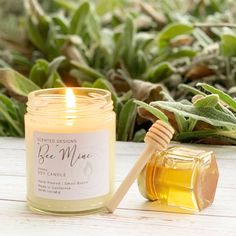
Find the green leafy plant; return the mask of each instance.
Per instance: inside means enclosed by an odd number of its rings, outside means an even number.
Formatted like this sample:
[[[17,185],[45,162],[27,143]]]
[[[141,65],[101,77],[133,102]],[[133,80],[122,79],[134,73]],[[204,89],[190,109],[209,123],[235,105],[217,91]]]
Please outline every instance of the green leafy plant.
[[[149,115],[145,117],[153,118],[153,114],[157,118],[163,120],[163,117],[158,114],[161,113],[168,111],[168,115],[170,116],[174,115],[180,117],[183,123],[181,124],[176,122],[176,118],[169,121],[176,130],[175,139],[176,141],[193,142],[197,141],[200,142],[210,142],[210,140],[214,143],[216,138],[219,143],[230,144],[235,144],[236,140],[236,127],[235,100],[223,92],[205,83],[199,83],[198,86],[204,89],[205,93],[199,91],[200,96],[196,95],[192,98],[192,103],[184,101],[177,102],[173,101],[161,101],[151,102],[150,105],[136,101],[135,101],[140,107],[140,109],[144,109],[148,111]],[[194,93],[199,90],[194,89]]]
[[[148,108],[152,115],[167,122],[171,122],[176,125],[178,132],[177,140],[188,141],[187,136],[191,138],[192,133],[208,137],[204,127],[200,129],[200,121],[214,127],[210,132],[228,132],[225,127],[234,129],[234,116],[235,108],[232,102],[236,90],[235,61],[236,35],[234,29],[234,14],[229,6],[233,3],[227,0],[219,1],[197,1],[193,4],[184,4],[185,0],[174,0],[171,5],[166,1],[128,1],[124,0],[96,1],[55,0],[51,1],[24,0],[25,14],[21,13],[14,19],[9,31],[0,21],[0,86],[0,94],[5,98],[3,104],[0,127],[0,135],[23,136],[24,130],[22,117],[28,93],[38,88],[50,88],[66,86],[84,86],[102,88],[111,91],[114,104],[114,109],[117,115],[117,139],[124,141],[142,141],[145,131],[150,124],[145,118],[147,114],[137,114],[137,105]],[[188,101],[191,93],[203,96],[200,100],[193,104]],[[13,112],[6,107],[11,103],[17,112]],[[202,90],[194,88],[198,84],[203,83]],[[159,110],[148,105],[151,101]],[[7,7],[8,13],[12,7]],[[182,89],[177,89],[181,83]],[[219,134],[213,137],[221,137]]]

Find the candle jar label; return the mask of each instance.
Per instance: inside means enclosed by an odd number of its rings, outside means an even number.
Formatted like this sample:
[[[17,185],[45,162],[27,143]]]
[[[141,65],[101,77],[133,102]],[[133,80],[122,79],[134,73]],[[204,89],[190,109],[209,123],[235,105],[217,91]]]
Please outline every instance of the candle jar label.
[[[35,192],[38,197],[60,200],[82,200],[104,195],[109,192],[109,133],[105,130],[95,132],[77,133],[66,134],[54,133],[34,132],[34,136],[35,186]]]

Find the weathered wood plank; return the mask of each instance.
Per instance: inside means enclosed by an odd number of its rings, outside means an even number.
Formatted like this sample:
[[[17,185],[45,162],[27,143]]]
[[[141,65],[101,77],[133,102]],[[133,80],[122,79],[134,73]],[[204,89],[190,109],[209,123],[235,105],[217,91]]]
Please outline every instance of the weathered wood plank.
[[[17,150],[21,149],[25,150],[25,145],[24,141],[25,142],[23,138],[19,138],[7,137],[0,137],[0,149],[4,149]]]
[[[235,227],[236,219],[232,218],[191,215],[159,212],[124,210],[117,210],[114,215],[106,214],[96,214],[87,216],[67,217],[57,217],[33,214],[27,210],[24,204],[17,202],[9,202],[6,204],[0,204],[0,212],[4,212],[6,215],[0,217],[1,223],[1,235],[32,235],[36,236],[40,235],[83,235],[94,236],[101,235],[105,236],[128,235],[144,236],[145,235],[158,235],[162,236],[177,235],[186,235],[191,236],[195,235],[208,236],[210,235],[219,236],[225,235],[230,236],[235,236],[236,229]]]
[[[225,147],[219,146],[207,146],[199,145],[196,147],[216,151],[220,173],[220,178],[215,201],[212,207],[206,209],[198,214],[193,215],[162,212],[157,211],[166,211],[170,210],[169,208],[161,207],[154,203],[148,202],[139,194],[136,183],[134,184],[122,202],[118,210],[113,215],[103,214],[96,214],[87,216],[69,217],[58,217],[39,215],[32,213],[27,209],[25,199],[26,192],[25,175],[25,151],[23,139],[7,138],[0,138],[0,156],[1,160],[0,171],[0,235],[41,235],[45,234],[68,235],[110,235],[152,235],[156,234],[161,236],[170,235],[198,235],[205,236],[214,235],[219,236],[223,235],[232,236],[236,236],[236,174],[235,170],[236,164],[236,147],[230,146]],[[144,144],[117,142],[117,185],[119,184],[144,148]]]
[[[224,216],[236,217],[236,204],[234,204],[236,197],[236,189],[224,188],[218,188],[217,191],[215,200],[214,205],[201,212],[197,214],[201,215]],[[15,176],[0,176],[0,199],[4,200],[25,201],[26,197],[26,181],[25,177]],[[134,183],[122,202],[118,208],[127,209],[139,210],[150,211],[173,211],[178,212],[178,209],[172,208],[168,208],[160,206],[157,202],[149,202],[144,199],[139,192],[138,188],[136,183]],[[117,182],[117,186],[121,183]]]

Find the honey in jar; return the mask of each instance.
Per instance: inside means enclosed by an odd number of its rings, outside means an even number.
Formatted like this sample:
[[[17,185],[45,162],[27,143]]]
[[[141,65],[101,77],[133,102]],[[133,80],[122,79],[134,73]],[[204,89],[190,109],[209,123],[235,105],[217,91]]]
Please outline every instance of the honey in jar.
[[[139,190],[144,197],[153,201],[157,200],[161,204],[177,207],[188,210],[197,212],[211,205],[214,199],[219,175],[218,169],[214,153],[212,152],[196,149],[191,149],[183,147],[171,147],[166,150],[159,153],[155,153],[142,171],[138,179]]]

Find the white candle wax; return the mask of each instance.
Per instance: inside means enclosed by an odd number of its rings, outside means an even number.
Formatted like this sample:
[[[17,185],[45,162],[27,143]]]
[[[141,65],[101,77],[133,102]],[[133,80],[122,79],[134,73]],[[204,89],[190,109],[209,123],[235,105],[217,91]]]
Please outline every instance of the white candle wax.
[[[39,211],[58,214],[69,214],[82,213],[99,209],[103,207],[105,202],[109,199],[113,191],[114,176],[115,116],[111,104],[110,95],[108,91],[89,89],[73,89],[76,94],[76,99],[73,98],[73,94],[67,94],[67,101],[65,94],[65,89],[52,89],[35,92],[29,96],[28,108],[28,112],[25,117],[26,142],[27,158],[27,198],[29,207],[34,210]],[[91,93],[97,93],[98,97],[90,96]]]

